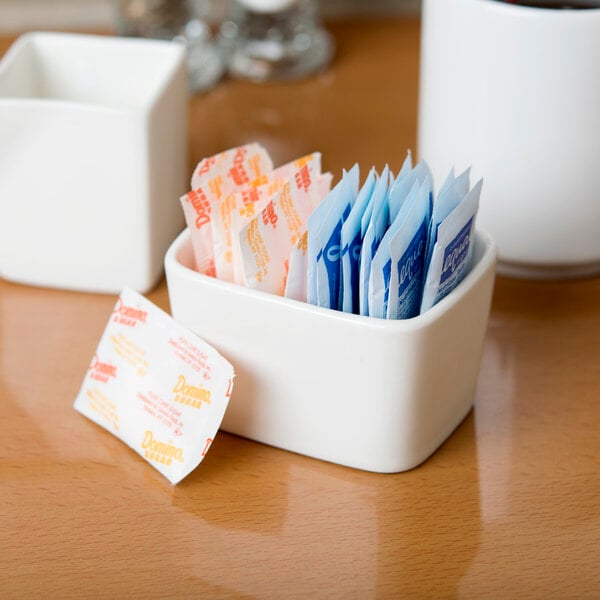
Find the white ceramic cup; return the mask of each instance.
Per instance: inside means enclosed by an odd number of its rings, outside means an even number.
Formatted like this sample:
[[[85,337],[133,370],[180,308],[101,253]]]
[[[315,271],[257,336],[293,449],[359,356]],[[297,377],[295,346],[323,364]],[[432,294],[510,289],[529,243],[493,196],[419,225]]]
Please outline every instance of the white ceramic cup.
[[[555,10],[514,5],[496,0],[423,0],[418,141],[419,154],[429,163],[436,181],[442,181],[453,165],[459,170],[471,165],[473,178],[485,178],[477,224],[495,236],[499,247],[498,272],[510,275],[537,278],[558,278],[590,275],[600,273],[600,8],[585,10]]]
[[[28,33],[18,39],[0,62],[0,277],[23,283],[80,290],[118,293],[125,285],[144,293],[160,278],[165,250],[184,225],[178,198],[186,189],[187,153],[187,94],[184,47],[167,42],[59,33]]]

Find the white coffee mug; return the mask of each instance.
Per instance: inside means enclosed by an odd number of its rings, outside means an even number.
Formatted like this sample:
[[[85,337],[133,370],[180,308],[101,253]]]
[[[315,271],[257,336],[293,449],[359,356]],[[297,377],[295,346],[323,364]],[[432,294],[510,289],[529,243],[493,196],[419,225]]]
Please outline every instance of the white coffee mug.
[[[560,278],[600,274],[600,6],[586,10],[541,8],[493,0],[423,0],[418,145],[419,155],[429,163],[436,181],[441,182],[453,165],[458,171],[471,165],[473,178],[485,178],[477,224],[495,236],[499,247],[498,272],[510,275],[537,278]]]

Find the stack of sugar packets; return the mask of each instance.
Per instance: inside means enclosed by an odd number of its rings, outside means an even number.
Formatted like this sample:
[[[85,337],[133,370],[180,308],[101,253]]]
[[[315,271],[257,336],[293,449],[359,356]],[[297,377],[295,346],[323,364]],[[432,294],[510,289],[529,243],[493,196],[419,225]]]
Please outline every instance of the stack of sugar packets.
[[[191,190],[181,200],[189,230],[198,271],[224,280],[329,308],[378,318],[399,319],[411,318],[429,309],[458,285],[468,270],[482,180],[470,189],[468,169],[456,178],[451,170],[434,201],[432,177],[423,160],[413,167],[409,152],[396,178],[386,166],[380,175],[372,168],[361,187],[358,164],[344,173],[338,184],[330,192],[332,175],[321,173],[321,155],[315,152],[275,169],[267,152],[259,144],[248,144],[202,160],[194,171]]]
[[[321,174],[321,155],[317,153],[308,155],[275,169],[265,149],[255,143],[226,151],[201,161],[194,171],[191,182],[192,189],[181,200],[193,247],[197,271],[227,281],[281,295],[291,295],[290,289],[296,284],[288,274],[292,269],[289,258],[292,251],[302,256],[306,245],[306,230],[308,217],[330,191],[332,174]]]

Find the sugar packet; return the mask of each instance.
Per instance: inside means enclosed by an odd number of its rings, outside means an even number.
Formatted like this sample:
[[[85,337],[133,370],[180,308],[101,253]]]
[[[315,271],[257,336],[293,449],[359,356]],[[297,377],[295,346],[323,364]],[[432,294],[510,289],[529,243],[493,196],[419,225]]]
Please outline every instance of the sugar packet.
[[[425,281],[420,311],[422,313],[432,307],[455,288],[465,275],[470,257],[473,239],[475,219],[478,208],[480,194],[483,183],[481,179],[439,224],[435,230],[435,237],[432,245],[431,256]]]
[[[400,172],[392,184],[389,194],[390,217],[391,223],[382,240],[373,259],[369,277],[368,296],[369,316],[381,318],[399,318],[394,316],[398,311],[397,268],[404,264],[408,257],[404,256],[410,242],[417,233],[415,218],[407,218],[412,211],[417,210],[422,214],[424,233],[423,250],[418,259],[414,255],[415,249],[411,246],[416,265],[422,265],[427,239],[427,226],[430,214],[430,202],[431,176],[428,167],[422,160],[412,169],[410,152],[406,158]],[[418,274],[411,271],[411,289],[419,289],[418,293],[402,294],[402,314],[419,313],[421,278],[417,282],[412,276]],[[391,293],[392,299],[392,308],[388,308]],[[421,271],[417,272],[422,277]]]
[[[240,232],[239,239],[244,278],[249,287],[277,294],[284,295],[289,264],[290,252],[305,232],[308,218],[318,201],[321,190],[319,179],[309,163],[298,169],[294,174],[283,186],[273,199],[268,202],[261,212],[248,223]]]
[[[421,183],[415,178],[412,188],[385,235],[372,262],[369,283],[369,316],[381,318],[409,318],[419,313],[423,280],[423,271],[430,206],[430,183],[427,178]]]
[[[274,179],[258,186],[252,189],[251,196],[251,202],[244,199],[245,192],[242,193],[242,204],[233,208],[229,216],[230,220],[229,231],[227,234],[228,251],[231,256],[231,273],[233,282],[240,285],[247,286],[244,273],[240,243],[240,233],[244,227],[248,225],[252,219],[256,217],[266,206],[281,189],[285,183],[285,180],[279,179]],[[218,249],[214,252],[218,255]],[[224,279],[230,281],[229,277]],[[215,242],[215,249],[218,243]],[[218,273],[217,277],[221,278]]]
[[[369,223],[363,238],[359,264],[359,311],[361,315],[368,316],[369,312],[368,298],[369,282],[372,261],[388,227],[389,221],[389,207],[388,198],[390,183],[390,173],[389,168],[386,164],[381,176],[376,183],[373,193],[372,210]]]
[[[350,213],[358,193],[359,173],[358,164],[349,171],[344,173],[342,178],[338,184],[308,218],[307,299],[309,303],[328,308],[337,309],[340,301],[341,248],[341,231],[343,223]]]
[[[215,263],[216,277],[224,281],[235,282],[236,261],[239,262],[238,239],[241,228],[262,210],[265,206],[282,187],[286,181],[281,179],[263,182],[263,177],[254,182],[239,188],[227,195],[223,201],[218,203],[213,210],[211,222],[211,230]]]
[[[226,151],[202,160],[195,169],[191,181],[192,190],[180,198],[185,218],[190,233],[197,271],[207,275],[216,276],[216,272],[211,225],[212,214],[216,206],[230,193],[240,186],[245,186],[254,181],[262,182],[264,175],[273,169],[272,161],[265,149],[258,144],[253,143]]]
[[[469,190],[470,180],[470,169],[466,169],[461,175],[455,177],[453,167],[443,183],[433,204],[430,224],[428,234],[428,240],[426,254],[426,264],[430,263],[433,249],[437,236],[437,231],[440,223],[456,208],[466,195]]]
[[[416,181],[413,188],[416,193],[412,193],[400,210],[398,216],[402,221],[402,225],[389,242],[390,260],[390,269],[389,292],[386,305],[384,307],[384,316],[389,319],[407,319],[419,315],[425,271],[425,263],[427,236],[431,205],[431,181],[426,177],[423,182]]]
[[[232,391],[234,375],[233,368],[216,350],[133,290],[125,289],[119,297],[101,339],[74,404],[76,410],[123,441],[166,477],[171,483],[176,484],[187,475],[203,460],[219,428]]]
[[[213,198],[221,198],[230,190],[261,178],[264,174],[273,170],[273,164],[268,152],[259,144],[255,142],[229,149],[200,161],[194,170],[191,180],[191,189],[194,190],[204,185]]]
[[[290,254],[288,270],[284,295],[285,297],[307,302],[307,288],[308,266],[307,260],[308,250],[308,231],[307,228],[293,246]],[[317,179],[317,196],[311,195],[311,199],[313,199],[313,212],[322,199],[327,196],[331,188],[331,183],[333,177],[331,173],[323,173]]]
[[[342,295],[340,308],[345,312],[358,313],[359,309],[359,263],[362,244],[362,229],[361,224],[363,216],[366,212],[371,200],[377,177],[375,170],[371,169],[360,191],[347,219],[343,223],[340,236],[341,254],[341,289]]]
[[[263,177],[263,183],[253,190],[255,198],[253,204],[247,203],[242,206],[234,208],[231,214],[230,231],[229,238],[232,263],[233,282],[240,285],[248,286],[245,276],[240,239],[240,233],[268,204],[281,190],[286,183],[297,175],[304,166],[308,166],[315,181],[315,187],[316,193],[311,193],[310,197],[313,209],[318,203],[329,191],[332,177],[330,173],[321,174],[321,154],[317,152],[304,156],[277,168]]]

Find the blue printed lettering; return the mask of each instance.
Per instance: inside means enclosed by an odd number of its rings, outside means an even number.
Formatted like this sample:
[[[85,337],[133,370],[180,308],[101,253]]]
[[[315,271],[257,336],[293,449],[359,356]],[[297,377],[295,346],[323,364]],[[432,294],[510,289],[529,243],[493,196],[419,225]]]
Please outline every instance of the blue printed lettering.
[[[426,238],[426,231],[425,222],[419,228],[410,243],[406,251],[399,261],[397,266],[398,270],[398,283],[399,281],[398,294],[401,297],[405,289],[416,276],[420,276],[423,270],[424,264],[424,253]]]
[[[342,225],[341,219],[335,227],[326,245],[321,254],[325,264],[328,276],[329,290],[329,308],[338,309],[338,302],[340,275],[340,237]]]
[[[465,264],[470,243],[470,234],[473,218],[471,218],[459,232],[446,248],[444,254],[442,270],[440,281],[440,285],[443,285],[448,279],[454,275],[457,270],[460,272]]]

